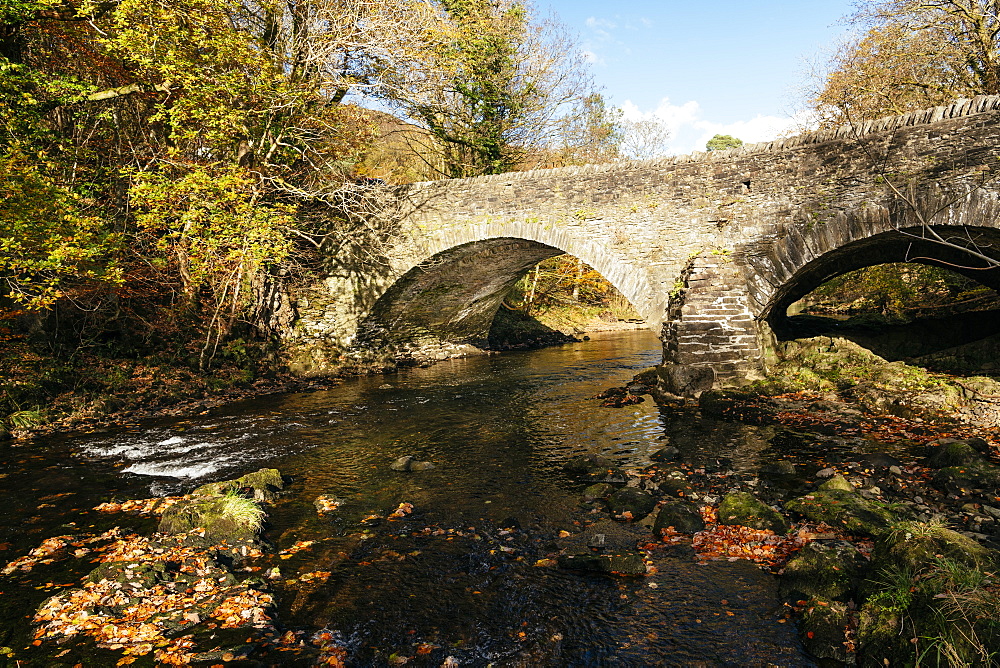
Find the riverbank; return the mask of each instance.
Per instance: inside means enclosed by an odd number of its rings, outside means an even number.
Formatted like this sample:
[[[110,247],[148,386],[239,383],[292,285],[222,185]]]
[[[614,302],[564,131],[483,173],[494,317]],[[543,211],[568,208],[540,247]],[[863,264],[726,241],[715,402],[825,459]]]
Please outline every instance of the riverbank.
[[[144,358],[115,358],[81,351],[65,362],[35,354],[20,344],[8,342],[0,359],[0,397],[14,410],[0,420],[0,442],[25,439],[56,432],[85,431],[107,426],[124,425],[155,418],[197,415],[228,403],[271,394],[329,389],[348,379],[366,375],[392,374],[409,365],[434,363],[428,360],[378,358],[374,360],[345,355],[343,351],[325,350],[321,373],[300,374],[289,371],[292,365],[280,349],[243,342],[226,346],[210,370],[201,370],[185,360],[155,356]],[[550,310],[538,318],[502,308],[490,333],[488,346],[476,354],[489,354],[506,350],[525,350],[576,342],[590,332],[628,331],[646,327],[641,321],[614,319],[607,310],[562,308]]]
[[[816,337],[781,343],[768,379],[737,390],[704,392],[696,404],[657,393],[653,371],[636,376],[626,396],[650,392],[669,412],[697,412],[702,416],[760,428],[772,455],[752,476],[733,475],[723,463],[691,459],[682,438],[653,457],[658,463],[640,473],[660,510],[651,526],[657,538],[670,545],[690,545],[697,558],[737,558],[755,561],[776,574],[787,608],[798,625],[801,641],[813,656],[836,665],[911,665],[923,662],[952,665],[992,665],[1000,651],[1000,628],[995,619],[1000,593],[995,584],[1000,560],[1000,383],[988,376],[955,377],[884,359],[844,338]],[[614,490],[598,487],[590,492],[610,503]]]

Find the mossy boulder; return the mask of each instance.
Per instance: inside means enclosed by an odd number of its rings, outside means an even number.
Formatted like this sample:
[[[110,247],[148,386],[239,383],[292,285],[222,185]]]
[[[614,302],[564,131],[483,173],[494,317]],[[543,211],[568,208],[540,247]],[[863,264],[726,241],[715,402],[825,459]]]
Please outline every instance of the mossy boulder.
[[[844,476],[838,474],[833,476],[825,482],[819,485],[817,489],[823,492],[840,491],[852,493],[856,491],[854,487]]]
[[[719,389],[702,392],[699,396],[698,403],[701,413],[707,417],[722,417],[757,422],[766,413],[776,407],[773,400],[759,393],[735,389]]]
[[[994,553],[973,539],[938,524],[917,522],[904,522],[893,526],[891,531],[884,533],[876,543],[872,559],[872,567],[877,570],[889,567],[905,568],[915,572],[919,572],[936,563],[942,558],[973,568],[982,568],[993,563]]]
[[[639,519],[651,513],[656,506],[657,501],[649,492],[631,487],[624,487],[611,494],[607,501],[610,512],[614,515],[619,516],[629,513],[635,519]]]
[[[745,492],[736,492],[725,495],[718,508],[718,520],[720,524],[729,525],[740,525],[761,530],[770,530],[778,534],[782,534],[788,531],[788,523],[782,515],[749,493]]]
[[[853,486],[841,476],[834,476],[813,493],[790,500],[783,506],[786,510],[797,513],[815,522],[825,522],[831,526],[843,528],[850,533],[873,537],[881,535],[895,522],[900,518],[885,505],[875,501],[866,500],[855,492]],[[851,487],[849,492],[844,486]]]
[[[280,472],[276,469],[262,469],[235,479],[210,483],[200,486],[192,492],[192,496],[219,496],[234,492],[250,496],[257,501],[273,501],[284,488],[284,483]]]
[[[970,490],[992,490],[1000,488],[1000,468],[983,461],[979,463],[971,463],[966,465],[945,467],[936,472],[933,479],[933,484],[940,489],[960,496],[966,494]]]
[[[861,580],[863,571],[868,562],[850,542],[837,540],[812,541],[802,548],[786,565],[780,578],[780,588],[783,596],[793,600],[801,600],[813,597],[828,601],[835,600],[850,600]]]
[[[952,439],[941,439],[928,447],[928,456],[925,462],[927,466],[938,469],[950,467],[957,467],[982,464],[984,460],[982,454],[987,443],[981,439],[960,440]]]
[[[264,514],[256,502],[234,495],[224,496],[197,496],[177,503],[166,510],[161,519],[158,530],[162,533],[174,534],[190,532],[195,529],[202,529],[206,540],[216,543],[225,541],[231,543],[254,540],[260,529]]]
[[[816,658],[837,661],[843,664],[853,664],[854,657],[847,650],[845,633],[850,621],[848,606],[843,602],[812,598],[803,613],[799,628],[800,636],[804,647]]]
[[[704,529],[704,522],[698,509],[692,504],[681,501],[667,501],[660,508],[653,525],[652,530],[655,538],[659,540],[662,536],[661,530],[670,527],[681,533],[692,534]]]

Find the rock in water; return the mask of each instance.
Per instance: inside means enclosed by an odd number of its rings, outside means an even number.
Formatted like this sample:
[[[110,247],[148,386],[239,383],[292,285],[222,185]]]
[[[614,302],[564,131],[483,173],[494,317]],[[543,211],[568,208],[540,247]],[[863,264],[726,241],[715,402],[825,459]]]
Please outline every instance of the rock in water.
[[[242,492],[246,490],[250,490],[246,495],[252,495],[255,501],[273,501],[284,488],[284,483],[280,472],[276,469],[261,469],[255,472],[247,474],[236,479],[209,483],[197,488],[191,493],[195,496],[218,496],[233,492]]]
[[[662,530],[672,526],[676,532],[691,534],[703,530],[705,525],[700,513],[694,505],[686,502],[669,500],[661,508],[652,527],[654,536],[658,541],[662,536]]]
[[[390,465],[390,468],[395,471],[405,472],[414,471],[423,471],[435,468],[434,463],[427,461],[417,461],[414,456],[407,455],[399,458]]]
[[[407,456],[403,456],[394,461],[390,466],[391,470],[398,471],[411,471],[411,465],[415,458],[409,455]]]

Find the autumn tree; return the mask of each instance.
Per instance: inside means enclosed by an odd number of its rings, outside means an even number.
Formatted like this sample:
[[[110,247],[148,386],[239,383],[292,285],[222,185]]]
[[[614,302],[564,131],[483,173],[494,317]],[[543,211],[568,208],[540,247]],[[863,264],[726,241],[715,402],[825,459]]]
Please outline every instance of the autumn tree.
[[[621,157],[624,123],[621,110],[609,105],[602,94],[594,92],[577,101],[570,111],[559,119],[552,162],[554,166],[593,164],[611,162]]]
[[[527,156],[540,155],[554,144],[562,117],[593,92],[583,58],[566,29],[552,20],[538,20],[528,5],[510,0],[439,0],[444,13],[424,61],[396,72],[387,81],[384,96],[407,120],[426,130],[434,158],[431,165],[442,177],[456,178],[510,171],[523,164]]]
[[[622,152],[624,156],[632,159],[645,160],[663,157],[670,154],[668,142],[672,134],[669,125],[661,119],[654,117],[635,119],[627,119],[623,122],[622,133]]]
[[[947,103],[961,97],[1000,93],[1000,4],[991,0],[883,0],[864,3],[850,21],[863,30],[857,38],[844,44],[832,57],[827,73],[812,96],[822,125],[836,125],[905,112]]]

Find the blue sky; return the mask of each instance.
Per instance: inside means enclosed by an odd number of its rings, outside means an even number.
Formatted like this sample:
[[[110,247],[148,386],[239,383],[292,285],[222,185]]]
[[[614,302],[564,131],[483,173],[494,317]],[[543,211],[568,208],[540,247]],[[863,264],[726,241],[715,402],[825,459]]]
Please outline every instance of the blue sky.
[[[678,154],[704,149],[705,140],[717,133],[736,135],[746,141],[763,141],[791,128],[808,62],[820,60],[849,29],[840,19],[854,11],[852,0],[751,2],[690,0],[632,0],[626,4],[592,0],[535,0],[540,13],[551,11],[580,37],[581,46],[592,63],[594,77],[612,103],[624,109],[628,118],[654,114],[668,123],[673,131],[670,149]]]

